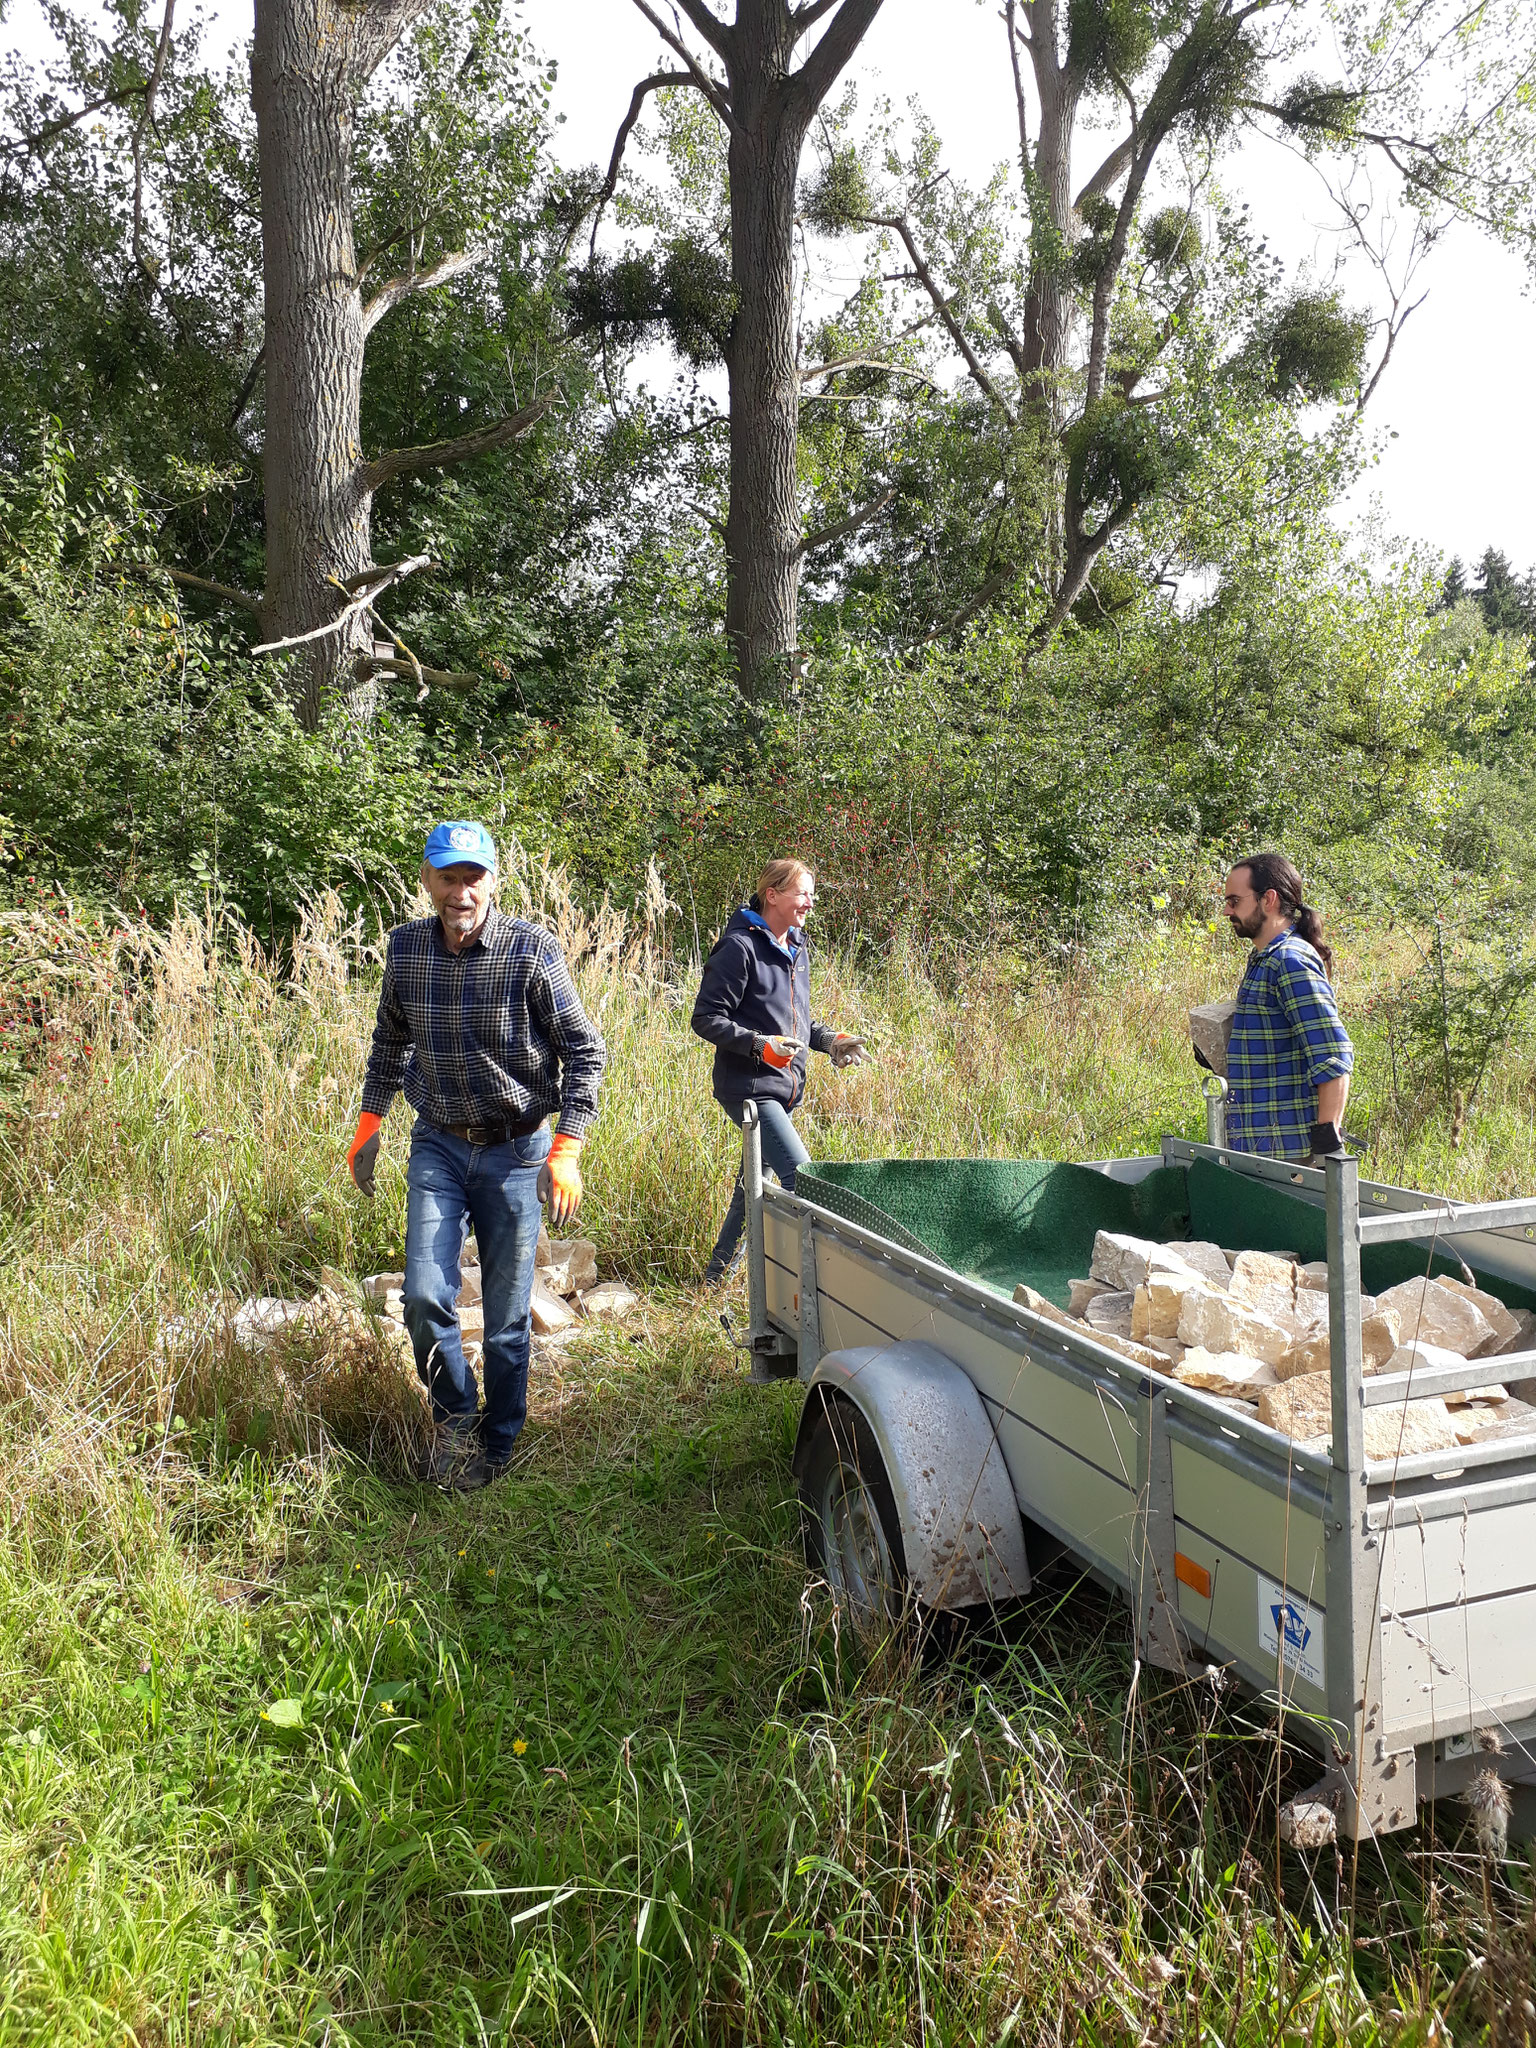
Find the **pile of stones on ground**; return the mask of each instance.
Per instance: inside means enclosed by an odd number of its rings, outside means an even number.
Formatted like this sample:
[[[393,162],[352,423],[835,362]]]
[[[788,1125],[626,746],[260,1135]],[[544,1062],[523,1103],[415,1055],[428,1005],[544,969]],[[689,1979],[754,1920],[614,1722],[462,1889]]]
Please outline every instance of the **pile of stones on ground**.
[[[1072,1281],[1066,1311],[1022,1283],[1013,1299],[1049,1320],[1088,1332],[1105,1346],[1185,1385],[1202,1390],[1302,1443],[1326,1442],[1333,1434],[1327,1264],[1305,1263],[1294,1253],[1230,1252],[1208,1242],[1157,1243],[1121,1233],[1098,1232],[1087,1278]],[[1536,1348],[1536,1317],[1458,1278],[1412,1278],[1361,1302],[1364,1372],[1414,1373]],[[1404,1456],[1536,1429],[1536,1408],[1501,1384],[1365,1410],[1365,1449],[1372,1459]],[[1520,1395],[1536,1393],[1536,1382],[1521,1381]]]
[[[344,1347],[366,1345],[377,1332],[408,1361],[413,1355],[403,1319],[403,1273],[378,1273],[359,1283],[369,1307],[359,1308],[356,1282],[330,1269],[323,1269],[319,1289],[307,1300],[261,1297],[211,1300],[195,1315],[170,1318],[161,1325],[157,1342],[167,1352],[192,1340],[223,1337],[247,1349],[264,1349],[304,1333],[322,1333]],[[541,1228],[531,1309],[532,1330],[537,1339],[558,1343],[592,1322],[624,1321],[639,1309],[639,1298],[619,1282],[599,1280],[594,1243],[582,1238],[553,1240]],[[474,1238],[465,1247],[458,1306],[461,1334],[472,1363],[477,1363],[484,1336],[483,1281]]]
[[[554,1341],[574,1334],[585,1323],[623,1321],[639,1308],[639,1298],[619,1282],[599,1280],[595,1243],[583,1238],[553,1239],[541,1227],[530,1307],[533,1336]],[[483,1281],[475,1239],[468,1240],[461,1269],[462,1286],[457,1301],[460,1328],[467,1355],[484,1342]],[[360,1283],[365,1296],[378,1303],[385,1325],[404,1340],[403,1301],[404,1273],[371,1274]]]

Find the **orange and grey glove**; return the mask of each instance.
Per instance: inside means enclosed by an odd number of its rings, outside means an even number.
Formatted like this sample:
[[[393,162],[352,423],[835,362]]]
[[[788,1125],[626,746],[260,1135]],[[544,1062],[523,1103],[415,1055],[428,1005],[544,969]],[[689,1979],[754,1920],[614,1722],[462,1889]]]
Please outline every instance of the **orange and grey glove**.
[[[845,1032],[837,1032],[829,1051],[834,1067],[841,1069],[846,1067],[870,1062],[872,1058],[863,1037]]]
[[[550,1220],[557,1228],[566,1225],[575,1215],[583,1196],[583,1184],[579,1166],[579,1157],[582,1139],[568,1134],[556,1133],[546,1160],[540,1168],[536,1185],[538,1199],[549,1206]]]
[[[790,1035],[759,1036],[754,1043],[759,1058],[766,1064],[776,1070],[782,1071],[790,1067],[795,1057],[802,1049],[802,1041]]]
[[[362,1112],[347,1157],[348,1170],[360,1192],[372,1200],[375,1193],[375,1174],[382,1118],[375,1113]]]

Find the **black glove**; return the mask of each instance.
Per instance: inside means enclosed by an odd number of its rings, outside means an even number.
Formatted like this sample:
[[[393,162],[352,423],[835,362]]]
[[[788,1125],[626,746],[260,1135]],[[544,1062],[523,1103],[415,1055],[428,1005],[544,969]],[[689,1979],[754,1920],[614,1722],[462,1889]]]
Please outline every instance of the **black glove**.
[[[1214,1072],[1211,1062],[1198,1047],[1192,1045],[1192,1049],[1196,1063],[1202,1069],[1208,1072]]]
[[[1335,1122],[1317,1122],[1311,1128],[1309,1140],[1310,1150],[1310,1163],[1317,1164],[1328,1158],[1343,1158],[1348,1156],[1342,1126]]]

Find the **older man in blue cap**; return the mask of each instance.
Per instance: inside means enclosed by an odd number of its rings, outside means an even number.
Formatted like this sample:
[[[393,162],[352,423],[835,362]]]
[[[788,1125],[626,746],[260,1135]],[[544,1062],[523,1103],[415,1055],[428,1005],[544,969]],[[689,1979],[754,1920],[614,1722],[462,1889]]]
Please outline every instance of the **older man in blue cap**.
[[[421,878],[435,913],[392,930],[349,1170],[360,1191],[372,1198],[381,1123],[397,1090],[417,1112],[409,1154],[404,1316],[438,1429],[426,1476],[463,1491],[484,1485],[504,1472],[526,1414],[531,1298],[542,1200],[557,1228],[570,1221],[582,1196],[579,1148],[596,1115],[606,1048],[580,1005],[565,958],[549,933],[493,907],[498,855],[491,834],[478,822],[452,821],[438,825],[426,842]],[[464,1241],[472,1224],[480,1249],[484,1303],[484,1409],[463,1350],[456,1309]],[[559,1121],[552,1140],[546,1122],[557,1111]]]

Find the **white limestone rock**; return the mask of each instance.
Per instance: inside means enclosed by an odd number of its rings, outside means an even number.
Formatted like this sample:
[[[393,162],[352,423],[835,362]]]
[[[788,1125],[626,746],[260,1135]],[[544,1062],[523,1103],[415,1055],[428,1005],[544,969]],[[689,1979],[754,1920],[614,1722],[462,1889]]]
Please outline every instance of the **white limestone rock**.
[[[1402,1407],[1367,1409],[1364,1413],[1365,1452],[1369,1459],[1386,1459],[1457,1446],[1457,1430],[1442,1399],[1412,1399]],[[1295,1377],[1259,1394],[1259,1420],[1290,1438],[1305,1442],[1332,1439],[1332,1396],[1330,1375],[1320,1373]]]
[[[1129,1292],[1146,1279],[1150,1271],[1190,1271],[1194,1270],[1177,1250],[1132,1235],[1101,1230],[1096,1234],[1089,1276],[1105,1283],[1115,1290]]]
[[[1459,1352],[1421,1342],[1410,1341],[1399,1346],[1385,1368],[1388,1372],[1424,1375],[1433,1369],[1461,1369],[1468,1362]],[[1449,1406],[1460,1406],[1477,1399],[1504,1400],[1509,1398],[1507,1388],[1496,1384],[1472,1390],[1458,1389],[1442,1390],[1442,1397]]]
[[[461,1287],[458,1297],[458,1303],[460,1307],[477,1304],[483,1302],[483,1281],[482,1270],[478,1265],[464,1266],[461,1270]]]
[[[1054,1303],[1025,1283],[1021,1282],[1015,1286],[1013,1299],[1016,1304],[1023,1306],[1044,1319],[1072,1329],[1081,1335],[1081,1321],[1072,1314],[1062,1310]],[[1071,1283],[1076,1286],[1082,1283]]]
[[[1377,1299],[1378,1307],[1396,1309],[1400,1316],[1404,1341],[1425,1344],[1453,1351],[1466,1359],[1478,1354],[1493,1340],[1492,1326],[1466,1294],[1439,1281],[1418,1276],[1386,1290]]]
[[[1135,1289],[1132,1299],[1132,1320],[1129,1334],[1139,1342],[1152,1337],[1171,1338],[1177,1335],[1180,1315],[1186,1298],[1191,1292],[1215,1293],[1201,1274],[1155,1272]]]
[[[403,1289],[404,1272],[386,1272],[368,1276],[360,1282],[362,1293],[369,1298],[382,1299],[391,1293],[397,1293]]]
[[[1249,1250],[1237,1253],[1230,1272],[1230,1292],[1234,1298],[1261,1307],[1271,1295],[1282,1294],[1288,1302],[1293,1302],[1298,1292],[1298,1263],[1294,1257]]]
[[[1174,1367],[1172,1377],[1181,1384],[1222,1396],[1255,1401],[1263,1390],[1280,1385],[1273,1367],[1261,1360],[1232,1353],[1218,1354],[1196,1347],[1187,1351],[1182,1361]]]
[[[1362,1371],[1368,1375],[1383,1371],[1401,1342],[1401,1320],[1395,1309],[1378,1310],[1362,1316]],[[1304,1335],[1288,1360],[1276,1369],[1282,1379],[1315,1372],[1329,1372],[1331,1365],[1331,1348],[1325,1301],[1325,1312],[1319,1324]]]
[[[640,1305],[638,1296],[619,1282],[609,1280],[588,1289],[578,1297],[579,1308],[584,1318],[599,1320],[622,1320],[635,1312]]]
[[[1088,1303],[1084,1319],[1092,1330],[1130,1339],[1132,1333],[1134,1296],[1128,1291],[1113,1291],[1096,1297]]]
[[[1328,1289],[1328,1268],[1326,1259],[1299,1265],[1297,1270],[1299,1288],[1326,1293]]]
[[[1098,1295],[1111,1291],[1107,1283],[1091,1279],[1073,1279],[1068,1282],[1070,1292],[1067,1313],[1072,1317],[1081,1319],[1085,1314],[1087,1304]],[[1016,1292],[1015,1300],[1019,1298]]]
[[[569,1296],[597,1285],[596,1246],[587,1239],[577,1238],[568,1240],[550,1240],[549,1259],[540,1276],[544,1285],[555,1294]]]
[[[1215,1002],[1193,1006],[1188,1013],[1192,1043],[1215,1073],[1225,1078],[1229,1040],[1236,1004],[1231,998]]]
[[[1295,1346],[1295,1332],[1250,1307],[1214,1292],[1190,1291],[1185,1295],[1177,1328],[1177,1338],[1191,1348],[1200,1348],[1218,1355],[1234,1353],[1263,1360],[1272,1367],[1280,1364]]]
[[[576,1314],[558,1294],[554,1293],[536,1276],[530,1303],[531,1322],[534,1333],[541,1336],[549,1336],[574,1327],[578,1319]]]
[[[1218,1291],[1226,1291],[1230,1283],[1231,1263],[1226,1252],[1212,1241],[1188,1240],[1165,1245],[1163,1249],[1174,1253]]]
[[[1489,1323],[1493,1333],[1492,1341],[1471,1355],[1482,1357],[1493,1355],[1508,1347],[1520,1333],[1520,1324],[1517,1312],[1511,1310],[1495,1295],[1448,1275],[1441,1275],[1438,1284],[1454,1290],[1471,1302]]]

